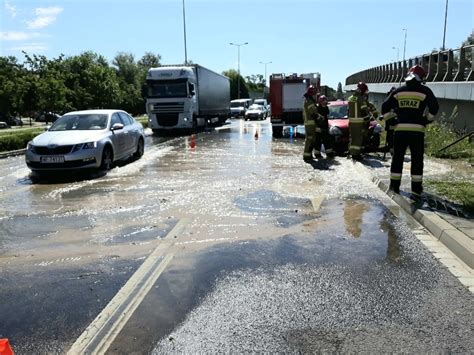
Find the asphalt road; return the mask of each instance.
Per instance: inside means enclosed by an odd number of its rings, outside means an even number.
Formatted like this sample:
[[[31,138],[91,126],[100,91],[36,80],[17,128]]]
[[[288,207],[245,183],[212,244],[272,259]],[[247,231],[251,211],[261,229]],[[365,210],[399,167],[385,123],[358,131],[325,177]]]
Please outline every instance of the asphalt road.
[[[344,158],[308,165],[302,161],[303,140],[299,137],[272,140],[269,123],[234,121],[221,129],[192,136],[161,139],[149,136],[143,159],[122,164],[106,174],[94,174],[38,179],[31,175],[20,156],[0,160],[0,338],[7,336],[18,354],[43,353],[66,353],[70,348],[114,353],[225,352],[444,352],[465,353],[474,351],[473,295],[426,250],[417,237],[421,231],[372,182],[361,167]],[[374,158],[369,169],[385,169],[387,163]]]

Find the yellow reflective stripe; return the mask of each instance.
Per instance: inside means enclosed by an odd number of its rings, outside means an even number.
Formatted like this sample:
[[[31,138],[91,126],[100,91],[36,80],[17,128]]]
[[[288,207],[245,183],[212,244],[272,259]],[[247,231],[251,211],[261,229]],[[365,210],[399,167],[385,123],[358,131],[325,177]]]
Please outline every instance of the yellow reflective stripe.
[[[390,175],[390,179],[393,180],[401,180],[402,176],[402,174],[395,173],[391,173]]]
[[[401,126],[400,128],[400,124],[396,126],[394,130],[395,130],[395,132],[405,131],[408,132],[417,132],[424,133],[425,131],[425,127],[409,127]]]
[[[414,182],[421,182],[423,180],[423,176],[421,175],[411,175],[411,180]]]
[[[356,150],[360,150],[361,148],[361,146],[350,145],[349,149]]]
[[[393,112],[388,112],[383,115],[383,116],[385,120],[387,120],[398,116]]]
[[[354,118],[349,118],[349,123],[364,123],[364,118],[360,118],[352,117]]]
[[[316,127],[315,130],[317,132],[322,132],[322,129],[318,127]]]

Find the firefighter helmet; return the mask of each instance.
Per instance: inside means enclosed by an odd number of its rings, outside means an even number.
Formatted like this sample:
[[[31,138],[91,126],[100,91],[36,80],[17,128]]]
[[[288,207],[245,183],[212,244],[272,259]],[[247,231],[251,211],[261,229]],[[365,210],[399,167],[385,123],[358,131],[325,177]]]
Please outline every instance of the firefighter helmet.
[[[367,93],[368,91],[368,86],[364,83],[366,82],[359,82],[357,85],[357,91],[358,91],[363,94]]]
[[[306,95],[309,96],[314,96],[316,93],[316,88],[312,85],[311,85],[307,88]]]
[[[419,82],[423,82],[425,77],[426,77],[426,73],[422,66],[417,64],[417,65],[414,66],[410,68],[405,79],[405,81],[409,81],[413,79],[415,79]]]
[[[327,102],[328,100],[326,96],[325,95],[321,95],[320,97],[319,95],[318,102],[320,103]]]

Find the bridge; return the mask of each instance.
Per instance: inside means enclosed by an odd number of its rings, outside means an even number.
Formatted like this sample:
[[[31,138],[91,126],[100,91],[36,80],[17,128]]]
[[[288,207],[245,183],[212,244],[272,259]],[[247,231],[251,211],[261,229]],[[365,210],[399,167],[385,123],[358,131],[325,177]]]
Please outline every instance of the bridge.
[[[367,69],[351,75],[347,77],[344,88],[345,92],[355,90],[358,82],[363,81],[369,86],[369,98],[379,109],[391,87],[403,85],[408,69],[417,64],[421,65],[427,73],[426,85],[432,89],[440,104],[440,111],[436,119],[448,120],[456,129],[474,131],[474,45],[468,45],[460,48],[434,52],[405,60],[395,62]]]

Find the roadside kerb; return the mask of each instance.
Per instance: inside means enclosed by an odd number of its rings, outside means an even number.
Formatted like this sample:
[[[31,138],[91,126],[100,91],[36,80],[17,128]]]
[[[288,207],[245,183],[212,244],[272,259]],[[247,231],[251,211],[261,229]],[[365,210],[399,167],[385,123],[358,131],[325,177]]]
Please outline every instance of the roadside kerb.
[[[16,156],[24,154],[26,151],[26,149],[21,149],[19,150],[10,151],[4,152],[0,152],[0,159],[6,158],[12,156]]]
[[[461,231],[440,217],[434,212],[417,209],[408,202],[406,198],[398,194],[389,191],[388,185],[379,179],[374,177],[373,182],[393,200],[431,233],[436,238],[468,266],[472,269],[474,269],[474,241]]]

